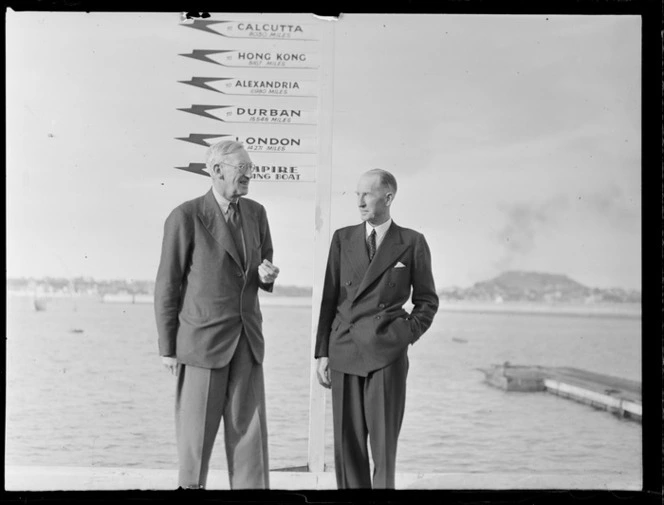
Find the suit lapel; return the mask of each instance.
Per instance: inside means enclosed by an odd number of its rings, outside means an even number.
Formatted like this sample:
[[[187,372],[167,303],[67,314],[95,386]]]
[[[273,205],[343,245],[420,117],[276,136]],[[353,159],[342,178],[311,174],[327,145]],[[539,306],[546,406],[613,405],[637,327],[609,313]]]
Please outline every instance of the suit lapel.
[[[353,301],[357,299],[368,287],[390,267],[393,265],[397,258],[401,256],[408,246],[402,243],[401,237],[397,226],[393,221],[382,242],[369,266],[355,295]]]
[[[234,239],[222,214],[218,204],[211,190],[204,196],[202,208],[199,213],[199,217],[205,227],[220,245],[223,249],[227,251],[237,264],[242,267],[239,255],[235,245]]]
[[[359,278],[363,278],[369,265],[369,260],[366,248],[365,225],[363,222],[355,228],[352,233],[350,239],[346,244],[344,248],[345,253],[354,271]]]

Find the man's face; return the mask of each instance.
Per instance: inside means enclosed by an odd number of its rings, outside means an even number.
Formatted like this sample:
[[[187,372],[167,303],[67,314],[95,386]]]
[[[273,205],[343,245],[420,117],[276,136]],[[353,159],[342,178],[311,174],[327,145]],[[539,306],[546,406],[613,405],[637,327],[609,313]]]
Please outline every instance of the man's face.
[[[247,194],[249,190],[249,185],[251,178],[251,172],[246,169],[252,165],[251,159],[245,150],[238,150],[224,157],[223,161],[213,168],[215,176],[213,180],[215,184],[215,189],[226,198],[230,200]]]
[[[384,223],[389,217],[389,206],[393,198],[392,194],[388,189],[381,186],[379,175],[371,174],[365,174],[359,179],[356,193],[358,206],[362,220],[374,225],[378,225]]]

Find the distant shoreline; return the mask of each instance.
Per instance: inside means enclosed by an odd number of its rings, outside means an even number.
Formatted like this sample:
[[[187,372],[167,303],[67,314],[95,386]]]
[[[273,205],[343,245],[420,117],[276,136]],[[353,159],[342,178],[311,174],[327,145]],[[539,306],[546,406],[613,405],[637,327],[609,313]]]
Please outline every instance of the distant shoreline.
[[[628,303],[620,304],[601,303],[595,304],[549,304],[526,302],[506,302],[500,303],[461,301],[441,301],[438,312],[456,312],[479,313],[553,315],[587,317],[608,317],[638,319],[642,318],[641,305]],[[136,295],[132,302],[132,295],[107,295],[103,300],[101,295],[67,295],[59,294],[41,294],[37,297],[53,300],[58,299],[86,299],[102,303],[149,304],[153,303],[153,296],[145,294]],[[304,296],[284,296],[261,293],[259,299],[262,306],[302,307],[311,307],[311,298]],[[7,291],[8,297],[34,297],[31,293]],[[405,308],[410,311],[413,306],[406,304]]]
[[[529,302],[512,302],[494,303],[462,301],[458,302],[440,302],[439,311],[446,312],[466,312],[512,314],[553,315],[587,317],[608,317],[642,319],[641,304],[631,304],[627,303],[621,304],[559,304],[540,304]]]

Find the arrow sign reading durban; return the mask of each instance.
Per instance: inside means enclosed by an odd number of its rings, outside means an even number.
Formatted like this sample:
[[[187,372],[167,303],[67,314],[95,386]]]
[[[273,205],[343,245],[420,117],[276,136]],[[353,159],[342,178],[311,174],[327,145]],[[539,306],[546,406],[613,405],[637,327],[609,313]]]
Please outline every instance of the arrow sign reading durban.
[[[318,68],[318,54],[301,51],[280,51],[232,50],[201,50],[195,49],[189,54],[179,54],[183,56],[201,61],[229,67],[262,68],[305,68],[309,69]]]
[[[307,25],[261,21],[255,22],[233,21],[220,21],[195,19],[181,24],[184,26],[222,36],[236,38],[277,39],[302,40],[318,40],[311,25]]]
[[[287,80],[279,79],[257,79],[222,77],[193,77],[188,81],[178,81],[178,82],[220,93],[232,95],[286,96],[311,97],[317,96],[317,89],[318,85],[317,81],[292,79]]]
[[[189,108],[183,108],[179,110],[219,121],[241,123],[284,124],[305,124],[316,125],[316,112],[311,110],[305,110],[297,108],[263,107],[228,105],[193,105]],[[212,113],[207,111],[213,111],[219,109],[219,111]]]
[[[315,153],[317,146],[317,140],[315,136],[285,135],[265,135],[239,136],[228,134],[189,134],[189,137],[179,138],[176,139],[207,147],[228,137],[226,140],[235,140],[244,144],[244,148],[248,152],[279,153]],[[215,139],[208,143],[208,139]]]
[[[299,165],[285,164],[281,165],[269,164],[257,164],[251,179],[258,180],[301,181],[302,182],[314,180],[315,167],[310,165]],[[189,163],[188,167],[174,167],[178,169],[205,176],[209,176],[205,163]]]

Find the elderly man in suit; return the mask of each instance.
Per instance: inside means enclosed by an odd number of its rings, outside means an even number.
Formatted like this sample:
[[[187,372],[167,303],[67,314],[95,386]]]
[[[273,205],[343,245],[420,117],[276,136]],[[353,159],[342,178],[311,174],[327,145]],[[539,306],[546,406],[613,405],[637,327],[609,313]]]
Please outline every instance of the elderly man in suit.
[[[269,469],[263,370],[264,344],[258,288],[270,291],[280,270],[272,264],[273,250],[266,212],[262,205],[245,197],[254,167],[242,144],[223,140],[208,149],[206,164],[211,176],[212,187],[204,196],[185,202],[172,211],[165,222],[163,242],[155,289],[155,305],[159,350],[164,366],[177,376],[175,409],[176,435],[179,460],[179,486],[186,489],[205,488],[212,448],[222,417],[224,421],[224,438],[231,489],[248,488],[269,488]]]
[[[362,174],[357,187],[357,198],[362,223],[337,230],[332,237],[325,278],[315,348],[318,381],[332,392],[333,424],[336,479],[339,488],[372,488],[367,440],[368,436],[374,463],[373,488],[394,488],[397,442],[405,409],[406,381],[409,364],[407,354],[408,346],[416,342],[430,326],[439,306],[431,268],[431,256],[425,237],[416,231],[398,226],[390,217],[390,208],[397,190],[396,179],[387,171],[375,169]],[[413,309],[410,314],[402,307],[412,294]]]

